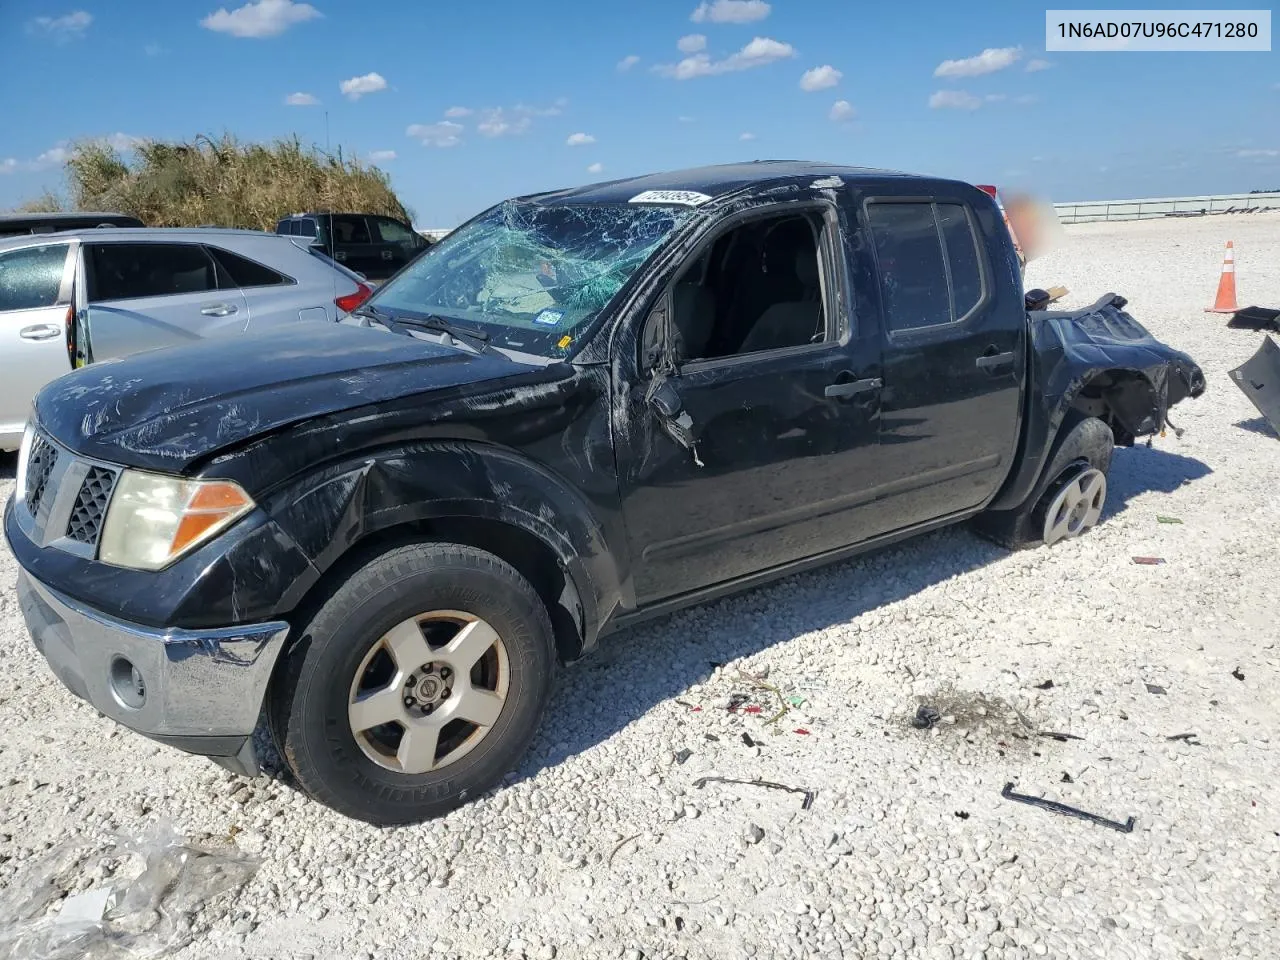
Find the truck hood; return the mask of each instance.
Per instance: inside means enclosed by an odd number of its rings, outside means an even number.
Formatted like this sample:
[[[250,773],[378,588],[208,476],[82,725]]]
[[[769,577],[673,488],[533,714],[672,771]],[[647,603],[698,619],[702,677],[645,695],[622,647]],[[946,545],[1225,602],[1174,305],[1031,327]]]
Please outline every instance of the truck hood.
[[[264,332],[158,350],[82,368],[47,385],[36,398],[35,411],[40,425],[59,443],[79,454],[109,462],[177,473],[213,454],[282,427],[324,415],[389,400],[533,373],[540,368],[519,363],[493,349],[480,354],[424,340],[346,324],[301,323]]]

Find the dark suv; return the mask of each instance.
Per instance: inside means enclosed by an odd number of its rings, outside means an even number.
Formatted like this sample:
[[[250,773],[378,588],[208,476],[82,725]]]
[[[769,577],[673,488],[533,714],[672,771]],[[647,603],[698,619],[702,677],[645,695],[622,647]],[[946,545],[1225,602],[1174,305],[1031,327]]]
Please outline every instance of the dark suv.
[[[414,231],[409,225],[392,217],[370,214],[309,212],[291,215],[279,220],[275,233],[311,239],[314,246],[336,261],[373,279],[386,279],[428,248],[432,243]]]
[[[138,228],[146,226],[139,218],[123,214],[104,212],[73,212],[69,213],[41,213],[6,215],[0,216],[0,238],[104,227],[119,227]]]

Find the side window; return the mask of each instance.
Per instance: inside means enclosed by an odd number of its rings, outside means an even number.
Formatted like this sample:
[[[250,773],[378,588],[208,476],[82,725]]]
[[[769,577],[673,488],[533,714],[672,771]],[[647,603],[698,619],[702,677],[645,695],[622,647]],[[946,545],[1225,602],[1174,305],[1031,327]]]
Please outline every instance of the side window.
[[[317,236],[317,229],[316,220],[309,218],[304,218],[295,222],[296,230],[296,235],[303,237],[313,238]]]
[[[367,244],[371,242],[369,228],[364,217],[347,215],[332,217],[333,243],[346,245],[353,244]]]
[[[887,328],[892,332],[944,325],[963,319],[980,301],[982,294],[982,276],[976,239],[967,209],[962,204],[917,202],[891,203],[869,203],[868,218],[875,245],[882,289]]]
[[[89,297],[90,301],[103,301],[177,295],[217,290],[214,264],[202,246],[195,244],[139,243],[95,243],[88,246],[88,259],[90,270]]]
[[[415,244],[417,235],[404,225],[390,218],[378,217],[373,220],[382,243],[402,243]]]
[[[957,321],[967,315],[978,303],[982,295],[982,277],[974,230],[965,206],[951,203],[938,203],[936,209],[945,247],[950,276],[953,301],[953,316]]]
[[[209,246],[208,250],[225,273],[226,277],[233,286],[242,288],[284,285],[295,281],[260,263],[219,247]],[[219,286],[227,286],[222,281]]]
[[[886,323],[890,332],[949,323],[952,318],[942,247],[931,203],[873,203],[868,205],[868,218],[874,239],[883,293]]]
[[[53,306],[57,304],[69,246],[65,243],[27,247],[0,255],[0,311],[21,310]]]
[[[683,269],[672,289],[672,326],[677,354],[682,362],[730,357],[821,342],[831,336],[824,301],[819,258],[823,222],[817,213],[790,214],[753,219],[722,234],[695,261]]]

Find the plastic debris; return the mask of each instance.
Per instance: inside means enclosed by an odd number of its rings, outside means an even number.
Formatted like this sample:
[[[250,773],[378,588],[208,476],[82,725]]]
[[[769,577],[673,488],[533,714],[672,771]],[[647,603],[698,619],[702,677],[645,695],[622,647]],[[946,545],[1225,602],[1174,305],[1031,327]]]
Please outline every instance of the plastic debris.
[[[1203,745],[1198,740],[1198,734],[1193,732],[1184,733],[1167,736],[1166,740],[1171,742],[1176,741],[1182,741],[1192,745]]]
[[[1054,682],[1050,679],[1035,685],[1036,688],[1042,690],[1048,690],[1054,688]]]
[[[0,960],[121,960],[138,957],[157,958],[172,955],[193,941],[193,916],[212,899],[240,891],[258,869],[258,861],[234,850],[215,850],[187,842],[163,823],[138,838],[122,838],[108,845],[64,844],[50,850],[9,881],[0,899]],[[68,896],[69,891],[81,885],[83,874],[106,858],[122,860],[119,870],[105,884]]]
[[[1059,742],[1066,742],[1070,740],[1085,740],[1080,736],[1068,733],[1044,731],[1039,731],[1038,736],[1052,739]]]
[[[1244,681],[1245,675],[1242,670],[1238,667],[1236,667],[1231,674],[1233,677],[1239,681]]]
[[[741,738],[744,744],[749,747],[755,747],[763,745],[761,741],[754,740],[749,733],[743,731]]]
[[[961,820],[965,820],[969,819],[970,815],[967,811],[955,811],[954,815]]]
[[[735,693],[730,696],[727,707],[728,712],[735,712],[741,707],[748,703],[750,696],[744,693]]]
[[[1162,565],[1166,562],[1163,558],[1157,557],[1136,556],[1132,558],[1134,564],[1143,565]]]
[[[692,755],[693,751],[687,748],[685,748],[675,753],[674,758],[677,764],[684,764]]]
[[[794,733],[801,735],[810,735],[810,731],[805,728],[795,728]]]
[[[1145,683],[1145,687],[1150,694],[1157,695],[1166,695],[1167,691],[1165,687],[1155,684]]]
[[[803,696],[793,695],[788,697],[786,702],[791,706],[798,708],[804,705],[807,702]]]
[[[942,720],[941,714],[936,708],[923,704],[918,707],[915,717],[911,721],[913,727],[920,729],[930,729]]]
[[[745,707],[743,711],[746,714],[758,714],[762,713],[762,708],[757,705],[750,705]]]
[[[802,794],[804,798],[801,809],[806,810],[810,809],[816,796],[816,791],[790,786],[776,782],[761,780],[745,780],[715,776],[707,776],[693,782],[693,786],[697,789],[702,789],[708,782],[715,782],[763,787],[793,793]]]
[[[1071,775],[1069,773],[1064,771],[1061,777],[1061,782],[1064,783],[1070,784],[1075,782]]]
[[[1010,782],[1004,786],[1001,796],[1007,799],[1040,807],[1047,810],[1098,824],[1123,833],[1131,833],[1137,818],[1131,816],[1123,823],[1105,818],[1064,804],[1042,798],[1013,792],[1014,783]]]
[[[1183,524],[1183,521],[1179,518],[1170,516],[1158,515],[1156,517],[1157,522],[1161,524]]]

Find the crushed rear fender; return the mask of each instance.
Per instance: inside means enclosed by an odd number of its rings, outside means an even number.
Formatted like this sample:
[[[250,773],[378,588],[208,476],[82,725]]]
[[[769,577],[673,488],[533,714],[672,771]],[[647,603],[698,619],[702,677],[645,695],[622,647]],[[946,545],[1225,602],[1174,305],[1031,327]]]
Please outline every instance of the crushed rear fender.
[[[1159,433],[1167,424],[1169,408],[1189,397],[1199,397],[1205,390],[1204,373],[1190,356],[1159,341],[1124,309],[1128,301],[1111,292],[1087,308],[1073,311],[1033,311],[1028,313],[1030,351],[1027,405],[1018,465],[989,508],[1010,509],[1019,506],[1034,489],[1064,418],[1073,407],[1103,418],[1111,425],[1119,443],[1131,444],[1135,438]]]

